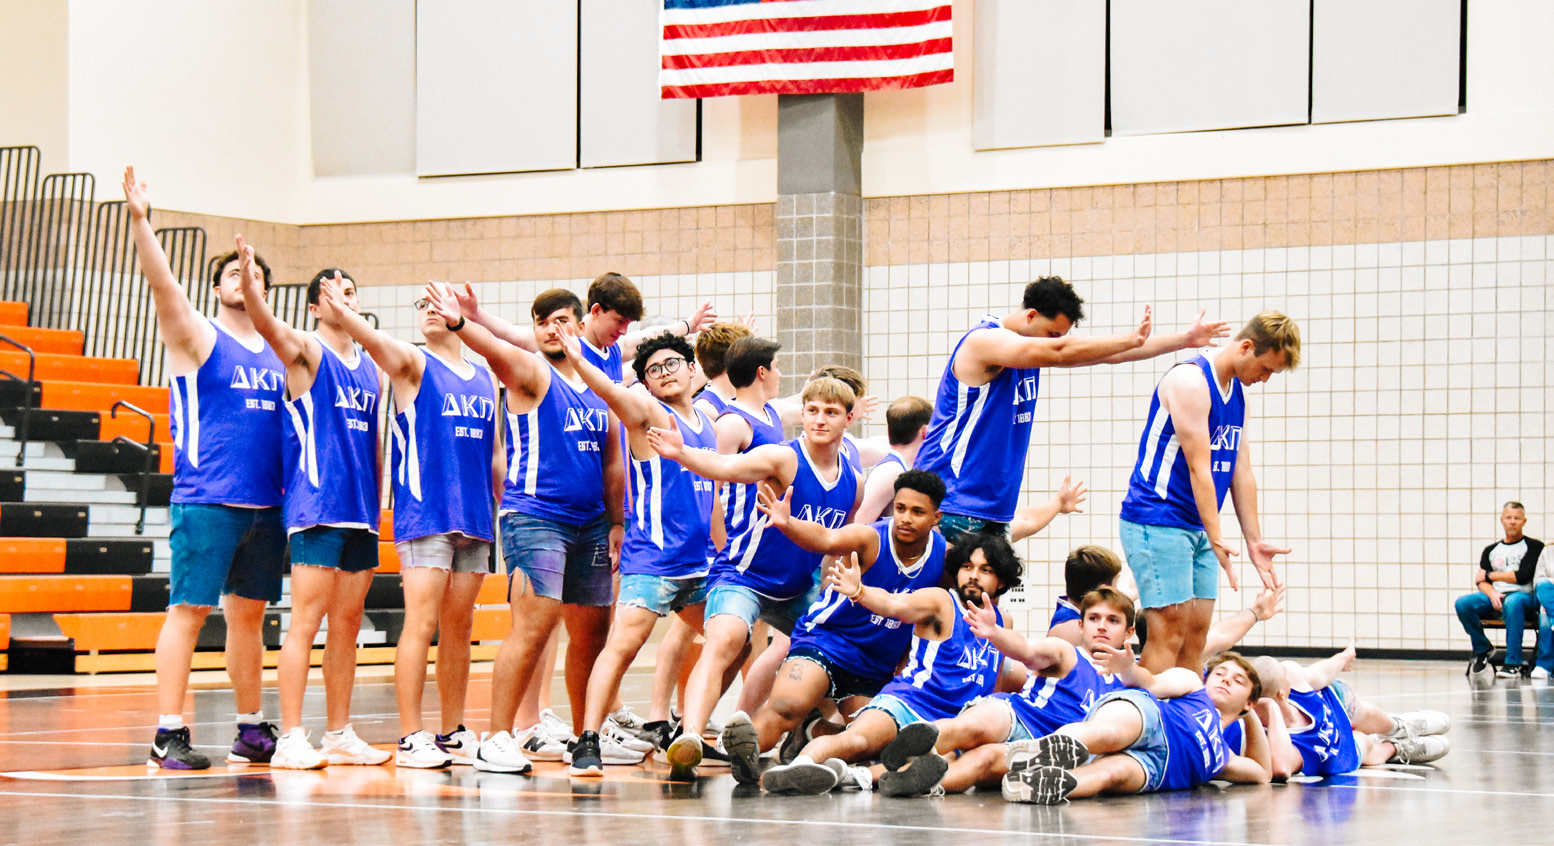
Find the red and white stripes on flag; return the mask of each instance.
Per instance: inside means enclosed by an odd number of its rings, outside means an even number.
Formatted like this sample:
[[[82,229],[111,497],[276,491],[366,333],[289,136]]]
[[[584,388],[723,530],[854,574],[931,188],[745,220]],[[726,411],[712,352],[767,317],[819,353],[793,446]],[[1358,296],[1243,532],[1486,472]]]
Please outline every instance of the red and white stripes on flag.
[[[839,93],[920,87],[953,81],[951,0],[663,0],[660,46],[660,86],[663,99],[767,93],[792,94]]]

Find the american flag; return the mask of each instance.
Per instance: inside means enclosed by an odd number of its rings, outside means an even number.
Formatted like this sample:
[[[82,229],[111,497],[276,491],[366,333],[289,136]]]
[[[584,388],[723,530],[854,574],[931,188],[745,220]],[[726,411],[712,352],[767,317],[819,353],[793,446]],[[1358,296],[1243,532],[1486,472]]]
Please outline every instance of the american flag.
[[[953,81],[951,0],[664,0],[661,21],[661,94],[664,99],[767,93],[792,94],[838,93],[921,87]]]

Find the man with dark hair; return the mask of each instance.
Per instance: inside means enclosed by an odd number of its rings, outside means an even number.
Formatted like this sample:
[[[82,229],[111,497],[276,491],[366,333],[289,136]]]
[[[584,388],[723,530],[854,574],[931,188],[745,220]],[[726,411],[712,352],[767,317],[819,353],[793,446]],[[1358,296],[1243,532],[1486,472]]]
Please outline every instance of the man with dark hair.
[[[774,747],[785,732],[792,732],[796,742],[812,737],[816,727],[805,719],[825,699],[835,700],[844,715],[855,712],[889,682],[910,641],[910,632],[899,621],[874,614],[828,587],[794,626],[789,647],[767,701],[752,718],[740,710],[727,720],[722,737],[737,782],[754,785],[759,778],[758,754]],[[862,571],[862,583],[889,593],[905,593],[935,586],[943,576],[944,540],[935,528],[945,487],[938,477],[924,471],[907,470],[896,478],[892,516],[870,525],[855,522],[833,529],[791,515],[791,489],[780,498],[770,487],[762,487],[758,506],[770,527],[780,530],[802,550],[826,556],[854,556]]]
[[[932,406],[927,400],[914,396],[904,396],[891,403],[886,412],[887,434],[891,449],[870,471],[866,477],[863,498],[854,521],[870,524],[884,515],[893,498],[895,480],[905,471],[913,466],[932,414]]]
[[[1105,338],[1065,337],[1083,317],[1082,301],[1068,283],[1057,277],[1045,277],[1027,285],[1021,308],[1001,318],[986,314],[955,346],[941,378],[934,414],[916,465],[944,477],[948,490],[941,529],[950,541],[967,531],[1005,532],[1016,511],[1029,445],[1041,368],[1127,362],[1206,345],[1227,333],[1224,323],[1203,323],[1203,313],[1189,330],[1175,335],[1151,337],[1151,309],[1147,306],[1136,330]]]
[[[1003,619],[996,607],[996,598],[1020,582],[1021,565],[1012,548],[1002,536],[967,534],[946,552],[944,573],[954,579],[955,592],[935,586],[897,594],[865,584],[855,560],[838,559],[826,567],[826,587],[877,615],[914,625],[906,668],[886,685],[842,732],[810,739],[791,764],[771,767],[761,777],[761,786],[769,792],[823,793],[849,783],[867,789],[873,781],[866,769],[848,765],[874,758],[909,724],[951,717],[969,702],[996,690],[1017,691],[1026,680],[1023,667],[1005,658],[985,636],[973,633],[964,609],[983,606],[1000,627]]]
[[[1504,621],[1506,634],[1505,659],[1499,677],[1510,678],[1530,676],[1534,669],[1533,662],[1524,660],[1523,637],[1526,624],[1530,618],[1536,631],[1539,627],[1539,604],[1533,588],[1544,543],[1523,533],[1527,518],[1521,502],[1509,501],[1502,507],[1500,520],[1504,533],[1503,539],[1484,547],[1475,574],[1475,592],[1460,596],[1454,604],[1457,617],[1470,639],[1474,655],[1467,672],[1476,681],[1489,680],[1491,644],[1484,633],[1483,620],[1500,618]],[[1547,678],[1547,669],[1539,677]]]
[[[284,551],[282,445],[283,368],[275,353],[256,330],[244,304],[237,253],[226,254],[211,262],[211,285],[217,290],[215,319],[200,314],[186,296],[150,224],[145,187],[127,167],[123,187],[137,256],[154,304],[170,378],[172,439],[174,452],[170,592],[166,617],[156,643],[157,730],[147,764],[162,769],[208,769],[210,760],[195,749],[182,711],[198,635],[213,607],[223,604],[226,629],[225,665],[235,694],[237,736],[227,760],[234,763],[268,763],[275,749],[276,727],[262,716],[263,623],[266,603],[280,600]],[[255,254],[253,258],[268,288],[269,268]]]
[[[1049,622],[1048,636],[1061,638],[1072,643],[1079,641],[1082,616],[1077,603],[1071,597],[1083,598],[1098,588],[1113,586],[1122,569],[1122,563],[1116,554],[1105,547],[1087,544],[1078,547],[1070,552],[1065,561],[1065,593],[1057,598],[1054,612]]]
[[[567,628],[566,682],[573,718],[572,733],[583,729],[588,678],[608,634],[614,591],[612,574],[624,533],[623,490],[625,482],[618,427],[605,400],[580,379],[564,348],[562,334],[579,326],[583,316],[582,303],[569,291],[554,288],[537,296],[531,309],[540,356],[511,346],[461,312],[460,302],[434,285],[426,290],[432,306],[471,349],[485,359],[507,390],[508,473],[499,511],[502,552],[510,572],[509,602],[513,628],[500,647],[493,669],[490,735],[480,746],[475,767],[496,772],[521,772],[529,768],[528,755],[560,760],[569,731],[559,719],[525,700],[523,750],[514,735],[521,698],[559,621]]]

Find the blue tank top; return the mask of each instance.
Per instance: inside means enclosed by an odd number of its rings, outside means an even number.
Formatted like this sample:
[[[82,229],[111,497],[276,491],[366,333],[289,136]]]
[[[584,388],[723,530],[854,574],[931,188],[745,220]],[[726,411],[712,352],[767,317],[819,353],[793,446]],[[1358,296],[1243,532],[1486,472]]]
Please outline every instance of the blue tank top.
[[[1318,691],[1289,691],[1289,701],[1311,718],[1312,723],[1304,728],[1289,727],[1289,738],[1303,758],[1301,774],[1311,776],[1336,775],[1351,772],[1359,768],[1361,762],[1359,748],[1353,737],[1353,728],[1343,704],[1331,686]]]
[[[909,651],[910,659],[905,669],[880,691],[880,695],[891,694],[906,704],[924,720],[946,719],[955,716],[969,701],[988,694],[995,688],[1004,657],[990,642],[975,636],[959,610],[960,604],[953,592],[951,598],[956,607],[951,635],[943,641],[926,640],[913,635]],[[995,607],[998,621],[1002,626],[1002,612]]]
[[[1194,788],[1217,776],[1228,762],[1230,753],[1223,737],[1220,714],[1205,691],[1200,689],[1181,697],[1157,701],[1167,741],[1168,754],[1160,790],[1180,790]]]
[[[496,431],[496,384],[488,369],[466,361],[467,377],[436,354],[422,349],[425,365],[422,380],[414,402],[395,416],[393,423],[394,539],[401,541],[456,532],[485,541],[494,541],[492,460]]]
[[[579,337],[580,346],[584,358],[607,375],[615,384],[623,384],[623,364],[622,351],[619,343],[615,344],[604,350],[600,350],[596,348],[584,338]]]
[[[508,408],[507,475],[500,510],[520,513],[574,526],[586,525],[604,515],[603,452],[610,412],[605,401],[584,385],[573,386],[553,365],[546,394],[530,411],[520,415]]]
[[[1049,629],[1065,622],[1082,620],[1082,617],[1077,607],[1071,602],[1067,596],[1059,596],[1056,602],[1055,608],[1049,623]]]
[[[1083,649],[1075,646],[1076,664],[1064,677],[1044,677],[1035,673],[1030,674],[1023,689],[1017,694],[995,694],[995,698],[1007,698],[1017,719],[1027,728],[1033,737],[1041,737],[1064,725],[1082,721],[1089,710],[1100,697],[1123,686],[1114,676],[1102,672]]]
[[[739,585],[773,599],[788,599],[804,594],[812,587],[823,556],[803,550],[778,530],[770,528],[766,516],[756,512],[737,535],[732,536],[713,564],[710,583],[715,586],[725,584]],[[798,453],[797,470],[792,485],[791,513],[793,517],[835,529],[845,524],[855,504],[859,478],[839,455],[835,481],[825,483],[801,436],[784,444]]]
[[[818,649],[844,670],[868,678],[887,678],[892,675],[911,641],[911,627],[893,618],[885,617],[849,600],[828,586],[822,595],[796,624],[792,633],[792,646],[806,645]],[[887,518],[874,523],[872,527],[879,535],[879,549],[876,561],[861,576],[864,585],[899,594],[936,586],[943,574],[946,544],[942,535],[934,529],[926,550],[910,568],[903,564],[895,548],[893,538],[893,519]]]
[[[961,384],[954,374],[955,357],[971,332],[1000,327],[999,319],[988,314],[957,343],[939,384],[934,411],[915,467],[937,473],[946,483],[947,493],[940,508],[946,513],[1005,523],[1013,518],[1021,490],[1039,385],[1040,368],[1004,368],[989,383],[974,387]]]
[[[379,528],[378,450],[379,446],[378,407],[381,387],[378,367],[358,346],[352,363],[345,362],[322,338],[314,336],[322,351],[315,379],[307,392],[285,403],[291,424],[287,429],[285,521],[290,532],[322,525],[369,529],[375,535]]]
[[[873,469],[878,469],[888,464],[894,464],[902,470],[910,469],[901,455],[892,448],[880,461]]]
[[[1158,384],[1151,401],[1147,422],[1142,435],[1135,467],[1120,509],[1120,518],[1136,524],[1159,525],[1202,531],[1203,527],[1192,489],[1187,459],[1181,454],[1174,424],[1169,414],[1161,407]],[[1245,414],[1245,404],[1241,382],[1233,377],[1228,394],[1220,392],[1210,359],[1201,355],[1175,366],[1197,365],[1207,379],[1211,400],[1208,429],[1211,440],[1211,474],[1215,485],[1217,508],[1222,507],[1234,471]]]
[[[1231,755],[1244,755],[1245,744],[1244,727],[1239,718],[1222,728],[1222,735],[1226,746]]]
[[[708,569],[713,483],[654,453],[650,459],[630,458],[630,474],[634,519],[624,539],[620,561],[620,572],[624,575],[639,574],[675,578],[704,575]],[[675,418],[686,447],[716,451],[716,437],[711,420],[699,411],[695,411],[695,427],[666,404],[660,405]]]
[[[724,483],[719,494],[724,516],[726,537],[731,540],[735,535],[748,529],[757,501],[756,486],[751,484]],[[752,432],[749,446],[740,452],[748,452],[762,445],[783,443],[785,439],[779,414],[769,402],[762,408],[766,419],[752,413],[738,403],[729,403],[724,414],[735,414],[746,420]]]
[[[733,401],[725,399],[714,390],[709,383],[696,396],[696,401],[706,401],[714,412],[709,416],[714,420],[733,407]]]
[[[860,450],[856,442],[851,435],[844,433],[842,440],[842,453],[844,457],[851,466],[855,472],[861,474],[863,470]]]
[[[280,506],[283,500],[282,405],[284,398],[284,368],[272,349],[260,338],[257,350],[247,347],[218,322],[209,320],[215,331],[215,343],[208,358],[194,372],[171,379],[170,420],[174,449],[174,486],[171,502],[261,507]]]

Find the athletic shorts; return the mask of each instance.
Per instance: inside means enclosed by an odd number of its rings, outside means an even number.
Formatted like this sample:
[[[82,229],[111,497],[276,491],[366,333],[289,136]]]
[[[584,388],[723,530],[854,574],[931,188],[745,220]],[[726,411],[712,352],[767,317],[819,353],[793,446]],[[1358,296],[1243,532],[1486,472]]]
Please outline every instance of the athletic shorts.
[[[616,606],[643,608],[663,617],[682,609],[705,601],[707,593],[705,576],[694,576],[678,578],[641,574],[621,575],[618,596],[616,600]]]
[[[1355,720],[1360,700],[1354,694],[1351,688],[1343,681],[1335,679],[1328,686],[1336,695],[1351,723]]]
[[[1126,560],[1138,585],[1141,608],[1160,608],[1196,599],[1215,600],[1217,596],[1220,568],[1217,557],[1205,531],[1136,523],[1121,520],[1120,536]]]
[[[871,710],[879,710],[890,716],[896,724],[898,732],[907,725],[918,722],[929,722],[914,711],[906,702],[891,694],[883,694],[874,697],[859,713]]]
[[[1136,689],[1124,689],[1110,692],[1103,696],[1092,706],[1086,719],[1094,715],[1104,704],[1116,700],[1125,701],[1137,708],[1142,718],[1142,727],[1139,738],[1123,753],[1137,760],[1145,772],[1145,784],[1138,792],[1143,793],[1158,791],[1164,780],[1169,760],[1169,745],[1158,703],[1154,697],[1144,691]]]
[[[520,573],[532,584],[536,595],[575,605],[599,607],[608,607],[614,603],[614,580],[608,552],[609,520],[604,515],[587,524],[576,526],[516,512],[507,512],[500,516],[500,543],[510,577]]]
[[[490,573],[491,542],[457,533],[446,533],[396,542],[395,546],[403,569],[418,567],[441,569],[455,573]]]
[[[170,508],[171,536],[170,606],[216,607],[223,595],[230,594],[252,600],[275,602],[281,598],[282,574],[285,559],[286,539],[280,507],[252,508],[196,503],[173,503]]]
[[[785,635],[791,634],[793,627],[819,596],[821,592],[819,584],[815,584],[805,593],[795,597],[780,599],[766,596],[741,585],[721,584],[710,588],[707,593],[707,605],[705,613],[707,619],[722,614],[737,616],[744,621],[747,627],[752,627],[757,619],[763,620]]]
[[[830,683],[827,694],[827,699],[840,700],[856,696],[874,697],[891,680],[891,676],[873,678],[860,675],[839,667],[824,651],[810,644],[791,646],[784,661],[800,660],[812,663],[820,667],[827,675]]]
[[[309,565],[329,568],[348,573],[366,572],[378,566],[378,535],[369,529],[325,526],[314,526],[293,532],[289,537],[291,565]]]

